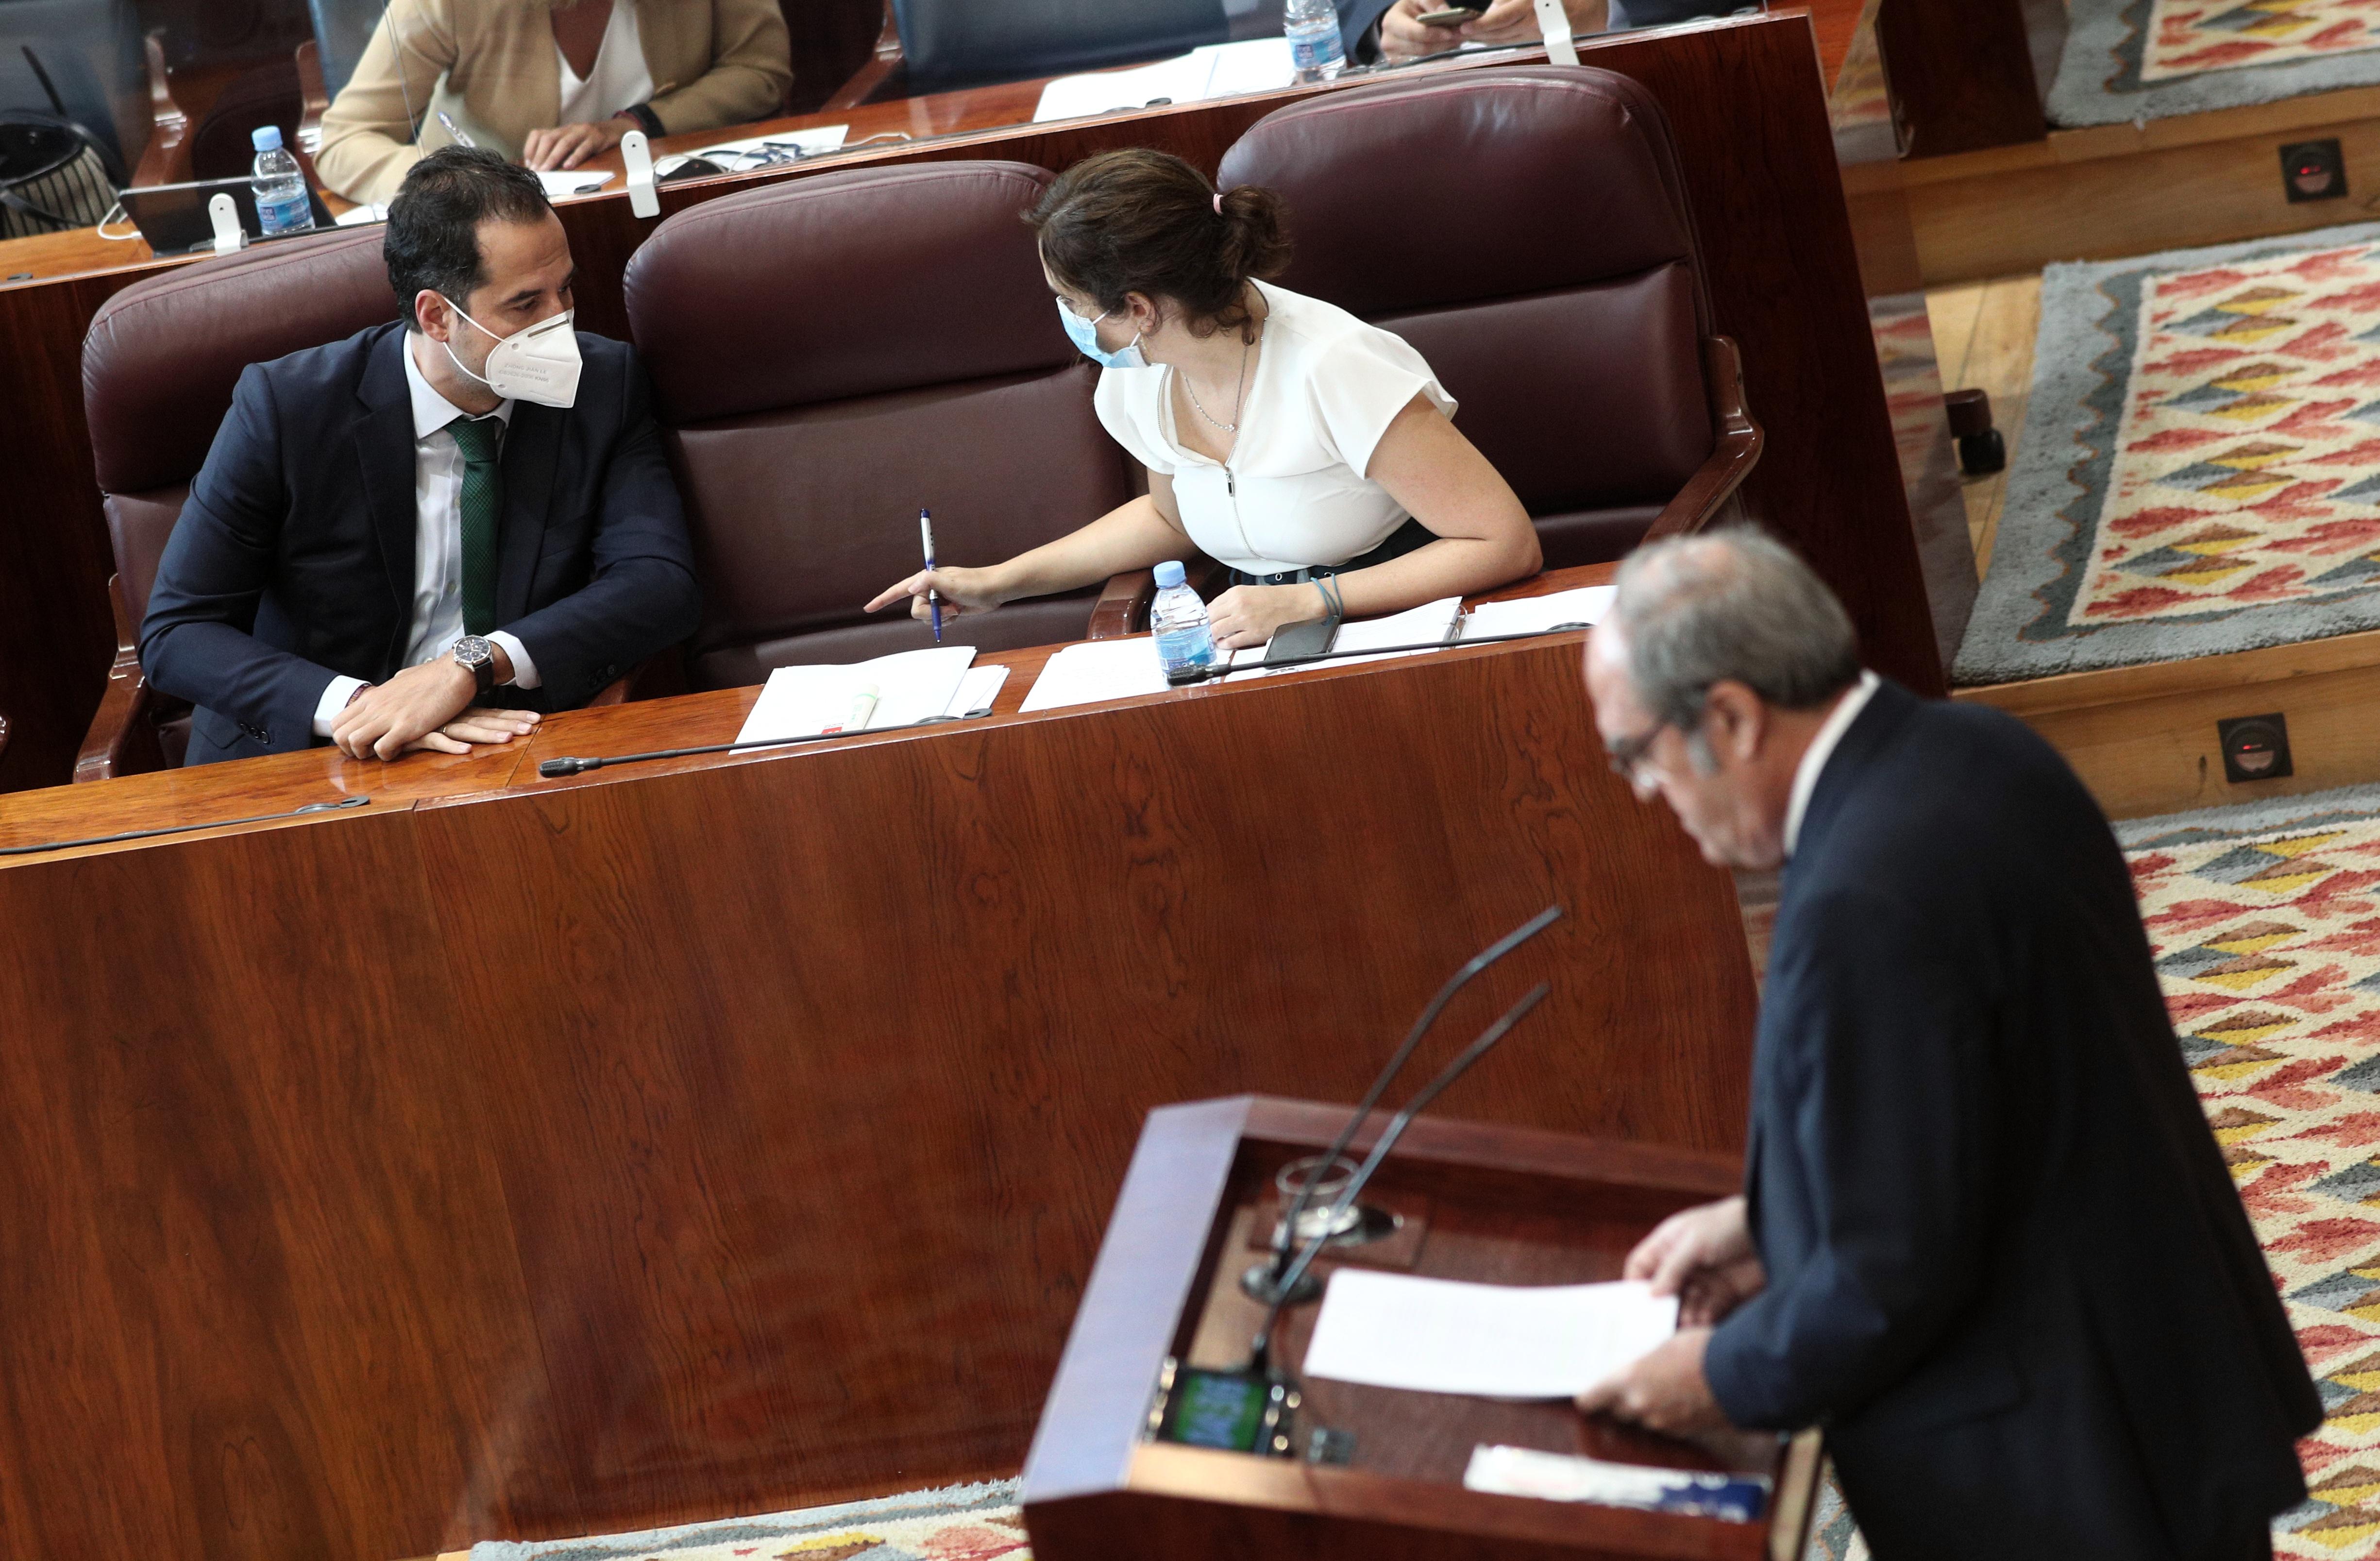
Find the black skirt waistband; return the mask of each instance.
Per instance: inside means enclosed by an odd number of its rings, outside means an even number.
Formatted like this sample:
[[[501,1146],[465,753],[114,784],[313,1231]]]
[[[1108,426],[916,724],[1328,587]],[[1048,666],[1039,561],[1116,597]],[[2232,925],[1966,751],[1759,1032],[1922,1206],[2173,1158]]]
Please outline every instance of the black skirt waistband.
[[[1337,566],[1318,566],[1265,575],[1255,575],[1235,568],[1231,571],[1232,585],[1277,585],[1301,583],[1372,567],[1409,554],[1439,539],[1418,520],[1410,518],[1381,543],[1362,555]]]

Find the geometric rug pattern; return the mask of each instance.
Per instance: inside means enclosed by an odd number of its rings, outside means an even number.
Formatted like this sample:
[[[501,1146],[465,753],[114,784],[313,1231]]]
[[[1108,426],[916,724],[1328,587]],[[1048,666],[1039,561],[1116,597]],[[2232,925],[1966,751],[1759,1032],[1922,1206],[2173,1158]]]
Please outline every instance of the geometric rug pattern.
[[[2299,1448],[2313,1499],[2276,1523],[2276,1554],[2301,1561],[2380,1555],[2380,788],[2369,787],[2119,825],[2181,1050],[2324,1399],[2327,1419]]]
[[[2070,27],[2046,107],[2052,123],[2070,126],[2136,121],[2265,103],[2380,81],[2380,6],[2372,0],[2070,0]]]
[[[2142,40],[2143,58],[2137,73],[2143,81],[2164,81],[2216,69],[2273,65],[2380,47],[2380,0],[2154,0]]]
[[[1960,682],[1979,682],[2209,654],[2380,627],[2380,231],[2367,225],[2249,244],[2047,269],[2033,395],[1989,573],[1956,671]]]

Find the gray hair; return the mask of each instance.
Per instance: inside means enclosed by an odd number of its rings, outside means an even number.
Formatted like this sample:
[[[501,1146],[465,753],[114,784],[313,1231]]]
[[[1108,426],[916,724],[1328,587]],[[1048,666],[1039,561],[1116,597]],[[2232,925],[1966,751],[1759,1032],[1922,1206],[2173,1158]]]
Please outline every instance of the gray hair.
[[[1638,549],[1621,566],[1610,615],[1626,637],[1629,667],[1636,695],[1651,713],[1691,737],[1696,733],[1711,687],[1723,680],[1741,681],[1773,707],[1797,711],[1817,708],[1857,679],[1860,674],[1855,631],[1840,603],[1807,565],[1778,540],[1750,527],[1734,527],[1701,535],[1664,539]]]

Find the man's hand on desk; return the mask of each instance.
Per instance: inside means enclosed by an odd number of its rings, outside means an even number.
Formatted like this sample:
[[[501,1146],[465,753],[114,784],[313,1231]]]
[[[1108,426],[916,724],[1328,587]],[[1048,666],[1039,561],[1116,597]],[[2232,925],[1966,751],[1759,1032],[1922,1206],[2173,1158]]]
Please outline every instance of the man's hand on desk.
[[[1001,605],[1010,598],[999,580],[997,569],[945,567],[918,572],[880,593],[867,604],[865,610],[874,614],[907,597],[913,619],[929,620],[929,590],[939,594],[945,621],[961,614],[987,612]]]
[[[1232,587],[1209,604],[1209,623],[1217,648],[1227,651],[1263,645],[1281,628],[1293,623],[1320,619],[1328,615],[1320,587],[1302,583],[1274,586],[1248,585]]]
[[[1379,21],[1380,52],[1389,59],[1410,58],[1444,52],[1467,43],[1499,45],[1533,43],[1542,36],[1532,0],[1493,0],[1475,20],[1451,27],[1424,26],[1419,18],[1449,8],[1461,0],[1398,0]],[[1608,24],[1609,0],[1564,0],[1573,32],[1589,33],[1604,30]]]
[[[1712,1330],[1707,1327],[1683,1328],[1632,1365],[1579,1396],[1575,1403],[1584,1413],[1605,1413],[1673,1436],[1725,1428],[1730,1424],[1711,1393],[1704,1371],[1704,1360]]]
[[[533,712],[472,706],[478,680],[449,655],[395,674],[387,683],[362,688],[332,722],[332,741],[349,758],[394,759],[407,751],[469,752],[473,744],[499,745],[533,731],[541,717]],[[508,658],[498,669],[500,682],[510,677]]]
[[[592,157],[616,149],[627,131],[638,127],[630,120],[617,117],[599,123],[578,123],[528,131],[523,145],[522,165],[531,170],[543,172],[572,169]]]

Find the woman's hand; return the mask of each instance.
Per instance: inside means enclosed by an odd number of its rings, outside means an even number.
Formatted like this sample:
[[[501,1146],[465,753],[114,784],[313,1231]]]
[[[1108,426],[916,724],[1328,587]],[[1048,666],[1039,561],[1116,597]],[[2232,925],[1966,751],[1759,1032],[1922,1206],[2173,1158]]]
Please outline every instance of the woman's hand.
[[[907,597],[913,619],[930,620],[931,612],[928,597],[929,590],[939,594],[944,619],[964,614],[987,612],[1002,604],[1011,595],[1001,585],[996,569],[945,567],[916,573],[871,600],[864,609],[872,614]]]
[[[1328,616],[1320,589],[1311,583],[1273,586],[1236,586],[1225,591],[1209,604],[1209,622],[1218,649],[1227,651],[1261,645],[1269,641],[1278,629],[1289,624],[1319,619]]]
[[[589,158],[617,148],[627,130],[636,128],[629,120],[616,117],[599,123],[579,123],[529,131],[524,143],[522,165],[536,172],[573,169]]]

